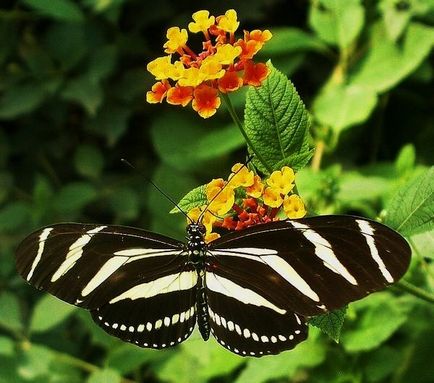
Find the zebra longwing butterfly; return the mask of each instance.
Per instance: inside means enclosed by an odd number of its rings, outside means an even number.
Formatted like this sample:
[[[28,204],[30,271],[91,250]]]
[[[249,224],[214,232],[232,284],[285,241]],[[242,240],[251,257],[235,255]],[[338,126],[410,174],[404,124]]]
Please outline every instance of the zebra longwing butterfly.
[[[160,349],[178,344],[188,338],[197,323],[204,341],[212,333],[216,340],[227,349],[242,356],[258,357],[291,349],[307,337],[306,318],[332,310],[382,289],[401,278],[409,264],[411,252],[407,243],[398,233],[379,223],[358,217],[331,215],[293,220],[277,221],[248,228],[242,231],[232,232],[206,245],[204,241],[205,228],[200,222],[187,225],[187,243],[132,227],[68,223],[45,227],[28,236],[18,247],[16,255],[17,270],[29,283],[69,303],[90,310],[93,320],[111,335],[140,346]]]

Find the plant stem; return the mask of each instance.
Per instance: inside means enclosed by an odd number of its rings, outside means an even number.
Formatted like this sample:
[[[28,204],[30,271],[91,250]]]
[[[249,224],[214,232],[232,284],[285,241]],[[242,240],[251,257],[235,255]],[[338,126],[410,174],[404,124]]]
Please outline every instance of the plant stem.
[[[89,373],[92,373],[97,371],[101,368],[97,366],[75,357],[68,354],[63,353],[56,351],[55,350],[56,358],[57,360],[61,362],[78,368]],[[136,383],[135,381],[125,378],[122,377],[121,382],[122,383]]]
[[[249,148],[251,149],[255,156],[269,173],[272,173],[273,169],[268,165],[261,155],[256,149],[245,131],[243,124],[239,118],[232,104],[228,95],[224,93],[220,93],[222,98],[225,103],[230,115],[240,131],[244,138]]]
[[[325,143],[323,140],[319,140],[316,145],[316,146],[313,159],[311,164],[312,170],[317,171],[319,171],[320,170],[321,162],[325,147]]]
[[[429,303],[434,304],[434,295],[420,288],[415,286],[410,283],[403,280],[401,280],[401,281],[394,285],[396,289],[399,289],[417,297]]]

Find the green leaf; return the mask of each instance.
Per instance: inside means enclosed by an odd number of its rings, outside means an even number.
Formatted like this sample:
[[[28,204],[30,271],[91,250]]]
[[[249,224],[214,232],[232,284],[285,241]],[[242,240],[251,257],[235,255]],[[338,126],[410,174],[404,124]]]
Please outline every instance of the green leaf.
[[[396,41],[402,34],[407,26],[412,16],[413,11],[411,5],[405,9],[397,7],[397,0],[382,0],[379,5],[379,8],[382,12],[384,22],[388,36],[392,41]]]
[[[106,45],[99,48],[93,52],[89,60],[89,65],[87,75],[92,81],[96,83],[108,77],[113,71],[115,69],[117,57],[117,50],[115,46],[111,45]]]
[[[276,169],[280,169],[284,166],[288,166],[290,167],[296,172],[306,166],[313,155],[314,151],[314,149],[310,149],[310,150],[300,153],[295,153],[289,156],[278,163],[276,165]]]
[[[122,379],[122,376],[117,371],[112,369],[104,368],[104,369],[96,371],[91,374],[87,380],[87,383],[121,383]]]
[[[131,110],[122,106],[117,105],[113,105],[109,103],[100,108],[97,114],[89,123],[89,130],[95,131],[102,136],[105,137],[109,146],[115,145],[118,141],[126,132],[128,128],[128,120],[131,114]]]
[[[295,52],[304,51],[317,51],[322,52],[328,49],[324,43],[314,35],[307,33],[298,28],[286,27],[280,27],[272,29],[273,36],[271,40],[266,43],[260,52],[261,56],[268,57],[272,55],[282,55]]]
[[[280,72],[270,65],[270,73],[266,80],[258,87],[250,87],[247,94],[245,113],[245,131],[255,149],[255,154],[259,155],[266,164],[265,168],[261,162],[257,155],[253,161],[262,172],[267,173],[271,170],[278,169],[277,165],[290,156],[302,156],[310,152],[308,141],[308,135],[309,121],[308,114],[293,84]]]
[[[71,22],[84,22],[84,16],[81,10],[73,1],[69,0],[23,0],[25,4],[33,8],[42,14],[57,20]]]
[[[215,129],[208,131],[203,131],[192,144],[190,148],[192,154],[196,159],[197,161],[208,160],[224,155],[228,154],[244,146],[245,142],[242,136],[233,124],[219,129]]]
[[[31,210],[28,204],[21,202],[12,202],[0,209],[0,231],[8,232],[12,232],[17,230],[21,226],[25,224],[29,219]]]
[[[404,235],[408,236],[434,229],[434,167],[432,167],[426,172],[411,180],[399,190],[391,200],[387,206],[386,225],[390,226]]]
[[[63,187],[57,195],[54,201],[54,206],[57,211],[70,213],[71,212],[75,212],[79,210],[92,201],[97,197],[97,192],[95,188],[91,185],[87,183],[81,182],[74,182],[76,183],[71,183]]]
[[[198,162],[212,159],[229,153],[243,146],[244,142],[243,138],[233,125],[220,129],[213,129],[200,123],[197,119],[187,115],[180,115],[177,113],[172,112],[163,114],[154,120],[151,130],[152,138],[156,150],[163,162],[175,168],[183,171],[188,170],[197,169]]]
[[[283,378],[287,381],[293,381],[289,378],[295,378],[297,371],[318,366],[325,360],[326,354],[326,350],[324,346],[316,341],[312,335],[315,331],[310,330],[310,334],[308,340],[300,344],[293,350],[276,355],[265,357],[258,359],[248,359],[246,368],[242,371],[240,375],[235,381],[235,383],[262,383],[269,380]]]
[[[359,36],[364,24],[364,9],[360,0],[319,0],[312,3],[309,16],[309,25],[313,28],[320,38],[329,43],[337,45],[342,48],[346,48]]]
[[[368,174],[358,171],[350,171],[342,174],[340,178],[340,183],[336,198],[339,201],[345,203],[350,203],[356,201],[374,201],[381,198],[388,193],[391,187],[392,181],[387,178],[375,175]]]
[[[137,218],[139,213],[140,207],[139,199],[137,193],[133,190],[126,188],[122,188],[114,191],[109,197],[109,201],[111,209],[113,210],[119,220],[131,220]]]
[[[0,305],[1,309],[0,322],[1,326],[5,327],[14,331],[18,331],[22,329],[23,325],[23,320],[19,302],[16,296],[8,292],[5,291],[0,294]]]
[[[215,377],[228,374],[245,361],[244,359],[226,350],[216,343],[214,339],[204,343],[198,336],[196,339],[191,339],[180,347],[172,358],[171,358],[161,367],[155,371],[160,380],[180,383],[201,382],[205,382]]]
[[[77,172],[83,176],[91,178],[98,178],[102,171],[104,164],[104,160],[102,155],[100,151],[97,147],[89,145],[80,145],[75,153],[74,158],[74,162]]]
[[[77,65],[87,52],[88,46],[86,39],[86,32],[82,25],[67,23],[54,23],[48,27],[44,42],[44,47],[49,53],[51,57],[60,63],[62,68],[66,70],[70,69]],[[62,44],[58,43],[62,40]]]
[[[410,305],[404,299],[400,300],[387,293],[382,293],[369,296],[363,300],[352,304],[352,308],[356,310],[357,315],[357,319],[352,329],[345,329],[341,336],[341,343],[348,352],[357,352],[375,349],[392,336],[406,321],[408,317],[410,309]]]
[[[169,357],[168,353],[160,352],[160,350],[147,349],[143,349],[130,344],[122,344],[117,347],[110,350],[105,361],[106,367],[113,369],[122,374],[127,374],[137,369],[142,365],[146,363],[153,364],[166,359]]]
[[[25,83],[16,85],[6,90],[0,100],[0,119],[13,119],[17,117],[31,112],[41,105],[45,101],[47,94],[46,89],[39,84],[35,83]]]
[[[0,355],[6,356],[10,356],[14,355],[15,351],[15,345],[13,340],[12,339],[5,336],[0,336]]]
[[[369,89],[359,85],[336,85],[338,86],[328,87],[315,98],[313,105],[313,112],[316,118],[321,124],[332,127],[338,134],[344,129],[363,122],[367,120],[377,104],[377,96],[375,92]]]
[[[192,208],[203,206],[207,204],[207,197],[205,191],[205,185],[200,185],[202,186],[197,187],[189,192],[178,202],[178,206],[185,212],[189,212]],[[175,207],[169,213],[180,213],[179,209]]]
[[[152,224],[150,229],[157,232],[177,238],[183,238],[185,234],[186,218],[182,215],[170,215],[169,212],[173,208],[173,204],[163,197],[160,192],[151,189],[147,202],[147,206],[152,215]],[[189,173],[185,173],[166,165],[160,165],[154,173],[152,180],[163,190],[169,191],[171,196],[175,201],[179,200],[185,191],[193,189],[198,182]]]
[[[347,307],[342,308],[322,315],[317,316],[313,318],[308,321],[309,324],[319,328],[322,331],[328,335],[337,343],[339,343],[340,334],[345,318]]]
[[[370,44],[371,48],[368,52],[351,73],[350,81],[352,85],[359,85],[363,87],[369,88],[378,93],[386,91],[393,87],[418,68],[421,63],[429,54],[432,48],[434,41],[434,28],[418,23],[410,23],[401,43],[396,44],[389,40],[381,24],[377,25],[373,28]]]
[[[30,330],[35,333],[47,331],[58,325],[69,317],[75,310],[75,306],[66,303],[50,295],[44,295],[37,303],[33,311],[30,323]]]
[[[99,83],[94,81],[86,75],[83,75],[69,81],[64,89],[61,94],[64,99],[69,101],[73,101],[78,103],[82,105],[88,113],[92,116],[96,115],[97,112],[103,101],[103,91]]]
[[[364,368],[366,376],[368,382],[373,382],[373,383],[382,381],[386,378],[391,375],[398,369],[402,362],[405,354],[400,350],[395,349],[386,345],[366,355],[367,361],[366,365]]]
[[[434,260],[434,231],[430,230],[432,231],[427,231],[420,233],[412,235],[409,239],[414,252],[423,257],[428,258]]]
[[[22,350],[20,357],[20,364],[18,368],[18,374],[27,381],[40,377],[48,378],[51,371],[51,365],[53,361],[55,356],[52,350],[45,346],[40,345],[31,343],[29,347]]]
[[[412,171],[415,165],[416,157],[416,152],[415,148],[413,144],[408,144],[403,146],[398,154],[397,158],[395,162],[395,166],[398,174],[404,176]]]

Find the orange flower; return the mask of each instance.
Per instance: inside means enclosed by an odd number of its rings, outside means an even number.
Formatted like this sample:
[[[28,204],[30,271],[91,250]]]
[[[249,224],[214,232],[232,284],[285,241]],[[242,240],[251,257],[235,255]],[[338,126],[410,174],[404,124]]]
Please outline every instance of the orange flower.
[[[253,61],[249,60],[245,62],[244,69],[244,75],[243,79],[245,84],[256,86],[260,86],[261,82],[265,80],[268,75],[269,71],[268,67],[262,63],[255,64]]]
[[[167,93],[167,102],[172,105],[182,105],[184,108],[193,98],[193,87],[184,87],[177,85],[176,86],[169,89]]]
[[[271,37],[271,33],[267,30],[255,30],[251,32],[245,31],[244,38],[235,42],[235,33],[240,24],[235,10],[231,9],[216,18],[205,10],[196,11],[192,16],[193,21],[189,23],[188,30],[177,27],[172,27],[167,30],[167,40],[164,45],[165,51],[168,55],[152,60],[147,66],[148,71],[166,87],[165,91],[161,84],[153,87],[147,94],[146,100],[151,103],[161,102],[166,96],[167,102],[173,105],[186,105],[192,100],[193,109],[198,112],[201,117],[208,118],[214,114],[220,105],[220,100],[217,95],[217,90],[226,93],[235,91],[245,84],[257,86],[267,77],[268,70],[264,64],[255,64],[249,60],[253,57]],[[205,39],[202,45],[202,52],[195,52],[188,45],[189,30],[192,33],[202,32]],[[241,71],[244,71],[244,78],[240,78]]]
[[[146,99],[148,103],[161,103],[165,97],[168,90],[167,86],[162,82],[157,82],[152,86],[151,91],[148,91],[146,95]]]
[[[243,79],[238,76],[237,72],[227,70],[229,71],[226,71],[224,76],[218,80],[218,89],[223,93],[227,93],[235,91],[240,88],[243,84]]]
[[[193,108],[200,116],[204,118],[208,118],[215,114],[221,103],[218,93],[217,89],[204,84],[199,85],[201,86],[196,87],[193,94],[194,98],[192,104]]]
[[[245,35],[246,41],[250,40],[254,40],[263,44],[268,41],[272,38],[272,33],[268,30],[266,30],[262,31],[257,29],[250,32],[246,31],[245,30]]]

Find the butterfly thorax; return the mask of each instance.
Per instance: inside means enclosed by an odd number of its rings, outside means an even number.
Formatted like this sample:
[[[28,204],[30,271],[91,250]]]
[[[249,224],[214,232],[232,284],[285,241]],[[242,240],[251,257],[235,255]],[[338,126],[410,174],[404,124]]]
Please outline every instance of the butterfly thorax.
[[[189,263],[191,264],[199,271],[204,269],[205,259],[207,248],[204,237],[206,230],[202,224],[198,223],[194,223],[187,226],[187,237],[186,235],[187,242],[187,247]]]
[[[208,306],[206,296],[205,271],[205,261],[207,250],[207,246],[204,239],[206,231],[205,226],[199,223],[189,224],[187,228],[187,247],[189,263],[195,267],[198,277],[198,281],[196,293],[196,310],[198,327],[203,339],[208,340],[210,333],[210,328],[208,310]]]

